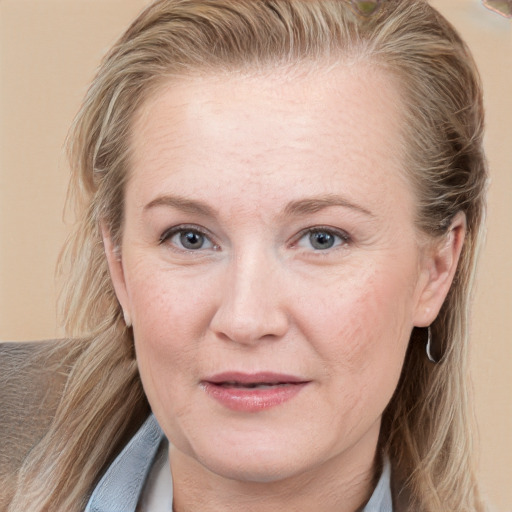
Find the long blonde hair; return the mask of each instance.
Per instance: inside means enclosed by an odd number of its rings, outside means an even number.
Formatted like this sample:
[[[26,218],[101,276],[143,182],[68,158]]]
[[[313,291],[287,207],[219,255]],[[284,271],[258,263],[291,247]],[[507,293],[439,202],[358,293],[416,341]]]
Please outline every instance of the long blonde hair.
[[[18,488],[9,510],[80,510],[99,475],[125,438],[149,411],[138,375],[130,329],[126,328],[109,276],[100,233],[100,221],[107,225],[115,241],[122,236],[124,186],[129,167],[131,121],[135,112],[160,82],[199,71],[226,72],[329,62],[333,64],[347,56],[370,60],[398,78],[402,91],[408,132],[407,172],[417,194],[417,228],[431,236],[442,236],[456,212],[465,212],[468,230],[455,280],[440,314],[432,326],[432,336],[444,356],[438,365],[429,364],[417,331],[413,333],[398,388],[384,414],[380,444],[389,455],[402,490],[414,511],[433,511],[482,512],[474,474],[472,420],[468,382],[468,310],[484,211],[486,165],[482,147],[483,112],[480,82],[470,52],[450,24],[423,0],[387,0],[371,16],[362,16],[353,0],[158,0],[143,11],[104,59],[70,133],[71,192],[78,216],[76,229],[63,257],[67,283],[62,303],[66,327],[73,339],[65,343],[78,355],[69,369],[66,386],[51,429],[26,460],[18,479]]]

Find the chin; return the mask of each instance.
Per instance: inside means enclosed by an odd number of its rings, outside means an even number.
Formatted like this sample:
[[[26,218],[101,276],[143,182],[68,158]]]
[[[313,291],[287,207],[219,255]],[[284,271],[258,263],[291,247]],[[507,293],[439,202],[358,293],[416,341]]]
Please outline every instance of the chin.
[[[318,450],[308,455],[309,449],[313,444],[309,438],[297,432],[279,435],[275,432],[262,432],[252,435],[240,435],[240,432],[229,432],[217,433],[191,445],[193,451],[192,455],[201,465],[217,475],[233,480],[258,483],[266,483],[280,481],[304,472],[322,462],[322,454]],[[331,450],[326,447],[325,452],[325,458],[329,457]]]
[[[237,481],[251,483],[268,483],[282,481],[308,469],[300,467],[296,460],[288,460],[285,454],[280,455],[274,452],[273,454],[266,454],[252,453],[246,458],[244,454],[234,453],[230,459],[226,459],[226,453],[221,457],[217,457],[213,454],[202,457],[199,462],[210,471],[221,477]]]

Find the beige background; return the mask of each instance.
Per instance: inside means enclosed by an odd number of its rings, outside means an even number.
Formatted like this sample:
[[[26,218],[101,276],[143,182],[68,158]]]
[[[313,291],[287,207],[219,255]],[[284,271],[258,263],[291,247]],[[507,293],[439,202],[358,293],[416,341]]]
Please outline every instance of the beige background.
[[[56,327],[54,269],[57,255],[68,230],[62,216],[68,171],[62,148],[66,133],[96,66],[104,52],[147,0],[0,0],[0,341],[50,338],[60,335]],[[456,25],[473,50],[483,77],[488,118],[487,147],[492,177],[489,200],[488,239],[481,263],[473,317],[473,365],[481,443],[481,480],[486,493],[498,512],[512,512],[512,229],[512,22],[483,8],[478,0],[434,0],[434,4]]]

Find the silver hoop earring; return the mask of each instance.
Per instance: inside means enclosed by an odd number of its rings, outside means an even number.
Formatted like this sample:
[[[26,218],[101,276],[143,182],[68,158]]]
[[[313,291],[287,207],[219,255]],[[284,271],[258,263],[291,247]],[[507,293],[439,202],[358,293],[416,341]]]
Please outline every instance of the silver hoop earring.
[[[426,354],[429,360],[433,363],[438,363],[438,360],[435,359],[432,354],[431,349],[432,344],[431,329],[429,325],[427,328],[427,337],[426,350]]]

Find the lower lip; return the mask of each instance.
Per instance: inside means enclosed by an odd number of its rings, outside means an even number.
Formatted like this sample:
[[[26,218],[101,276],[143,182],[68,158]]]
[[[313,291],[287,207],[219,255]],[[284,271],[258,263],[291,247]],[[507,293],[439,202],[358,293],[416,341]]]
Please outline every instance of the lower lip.
[[[275,407],[290,400],[298,394],[309,382],[288,384],[269,388],[250,388],[226,387],[207,382],[203,382],[203,387],[207,394],[219,402],[224,406],[234,411],[251,412],[256,412]]]

